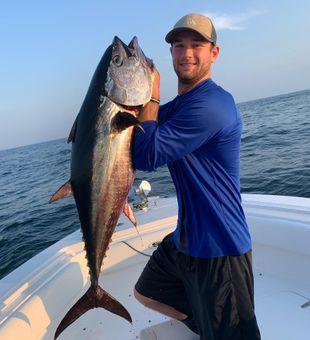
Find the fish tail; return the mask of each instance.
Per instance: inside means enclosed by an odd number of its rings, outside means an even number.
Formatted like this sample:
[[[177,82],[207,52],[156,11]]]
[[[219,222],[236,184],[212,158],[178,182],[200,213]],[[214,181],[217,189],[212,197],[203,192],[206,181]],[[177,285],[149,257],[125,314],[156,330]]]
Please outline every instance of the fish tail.
[[[82,315],[86,312],[91,309],[100,307],[105,309],[113,313],[122,317],[131,323],[132,321],[131,317],[128,311],[113,297],[99,286],[91,286],[88,290],[73,306],[67,313],[62,320],[57,329],[55,333],[54,340],[72,323],[76,320]]]

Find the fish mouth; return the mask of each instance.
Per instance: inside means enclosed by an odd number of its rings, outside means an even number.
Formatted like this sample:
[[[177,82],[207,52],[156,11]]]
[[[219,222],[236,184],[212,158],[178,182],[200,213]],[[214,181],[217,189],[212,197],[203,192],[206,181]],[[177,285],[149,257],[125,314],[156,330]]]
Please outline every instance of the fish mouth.
[[[117,104],[120,106],[124,109],[131,112],[136,113],[138,113],[140,108],[142,107],[142,105],[138,106],[133,106],[123,105]]]
[[[119,107],[121,111],[125,111],[130,113],[137,117],[140,111],[143,106],[144,105],[140,105],[132,106],[126,105],[119,103],[118,103],[114,101],[109,98],[113,103]]]

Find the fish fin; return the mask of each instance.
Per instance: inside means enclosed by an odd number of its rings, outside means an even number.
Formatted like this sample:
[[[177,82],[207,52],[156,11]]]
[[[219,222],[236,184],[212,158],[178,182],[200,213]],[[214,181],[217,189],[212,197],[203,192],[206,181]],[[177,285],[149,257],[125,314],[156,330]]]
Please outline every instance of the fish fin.
[[[73,142],[74,144],[76,134],[77,126],[78,116],[77,116],[74,122],[68,137],[67,142],[68,143]]]
[[[137,124],[139,125],[135,125],[143,131],[144,134],[145,132],[145,131],[142,126],[143,125]]]
[[[137,223],[136,219],[130,206],[127,200],[126,201],[126,202],[123,209],[123,212],[127,217],[133,224],[136,228]]]
[[[114,132],[120,132],[126,129],[131,126],[139,126],[142,128],[138,119],[132,114],[128,112],[121,112],[121,111],[116,114],[111,123],[111,130]]]
[[[72,186],[70,181],[68,181],[57,190],[52,196],[49,201],[49,203],[51,203],[57,200],[66,196],[69,196],[73,194]]]
[[[71,324],[87,311],[91,309],[100,307],[105,309],[113,313],[122,317],[131,323],[132,321],[131,317],[128,311],[113,297],[105,291],[99,286],[91,286],[87,291],[71,308],[64,317],[57,328],[55,333],[54,338],[55,339]]]
[[[142,238],[137,227],[137,222],[132,210],[127,200],[126,201],[126,202],[123,209],[123,212],[133,224],[134,225],[139,236],[142,242]]]

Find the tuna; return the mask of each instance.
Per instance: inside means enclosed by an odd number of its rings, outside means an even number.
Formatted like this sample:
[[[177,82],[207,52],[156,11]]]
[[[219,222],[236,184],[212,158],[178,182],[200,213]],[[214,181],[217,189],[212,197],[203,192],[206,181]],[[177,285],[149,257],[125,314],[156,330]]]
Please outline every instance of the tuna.
[[[76,302],[63,318],[55,333],[55,340],[65,328],[90,309],[101,307],[124,318],[130,322],[132,321],[129,312],[115,299],[99,286],[99,277],[103,260],[105,256],[119,217],[123,211],[135,226],[136,221],[127,200],[128,195],[134,179],[134,168],[132,163],[131,146],[134,126],[140,126],[136,115],[139,108],[151,99],[154,67],[152,61],[145,56],[139,45],[136,37],[127,45],[116,36],[111,44],[106,50],[93,76],[87,93],[69,136],[68,142],[72,142],[71,163],[71,175],[69,180],[54,194],[50,200],[52,202],[67,195],[73,195],[76,203],[82,231],[90,277],[90,286],[86,293]]]

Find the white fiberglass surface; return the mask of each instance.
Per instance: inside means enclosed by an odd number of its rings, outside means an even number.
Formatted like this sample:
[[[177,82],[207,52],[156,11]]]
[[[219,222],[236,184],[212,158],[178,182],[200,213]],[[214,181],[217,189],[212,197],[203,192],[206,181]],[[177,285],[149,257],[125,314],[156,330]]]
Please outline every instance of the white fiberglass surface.
[[[255,300],[257,317],[263,340],[296,340],[309,338],[310,302],[310,273],[309,269],[310,251],[310,200],[246,194],[243,198],[245,211],[254,241],[253,256],[255,283]],[[167,339],[194,340],[199,338],[187,329],[184,325],[145,308],[135,300],[132,293],[134,285],[148,258],[129,248],[123,241],[138,249],[150,254],[154,249],[151,243],[159,241],[174,228],[176,221],[176,199],[152,199],[150,211],[137,213],[140,235],[133,229],[127,230],[129,224],[125,219],[121,219],[119,231],[113,238],[114,240],[104,262],[104,269],[100,277],[101,286],[123,304],[131,314],[133,321],[132,325],[121,318],[102,309],[91,310],[77,320],[62,333],[59,339],[101,339],[124,340],[128,339],[161,340]],[[54,245],[26,263],[0,282],[1,303],[0,338],[9,339],[52,339],[56,328],[63,316],[82,295],[89,286],[86,264],[80,235],[75,234]]]
[[[309,300],[309,282],[306,277],[301,279],[296,275],[300,269],[295,269],[298,264],[306,270],[309,259],[300,255],[262,245],[254,245],[254,255],[255,299],[257,316],[263,339],[268,340],[282,339],[280,340],[307,339],[309,327],[310,307],[303,307]],[[169,319],[140,305],[133,297],[132,290],[137,278],[141,272],[147,258],[140,254],[136,254],[123,263],[109,269],[101,274],[100,281],[101,285],[127,308],[133,319],[132,326],[126,321],[102,309],[93,310],[84,315],[62,334],[61,339],[120,339],[166,340],[170,339],[195,340],[199,338],[180,323]],[[284,267],[288,267],[286,271],[282,271]],[[282,261],[282,266],[278,264]]]

